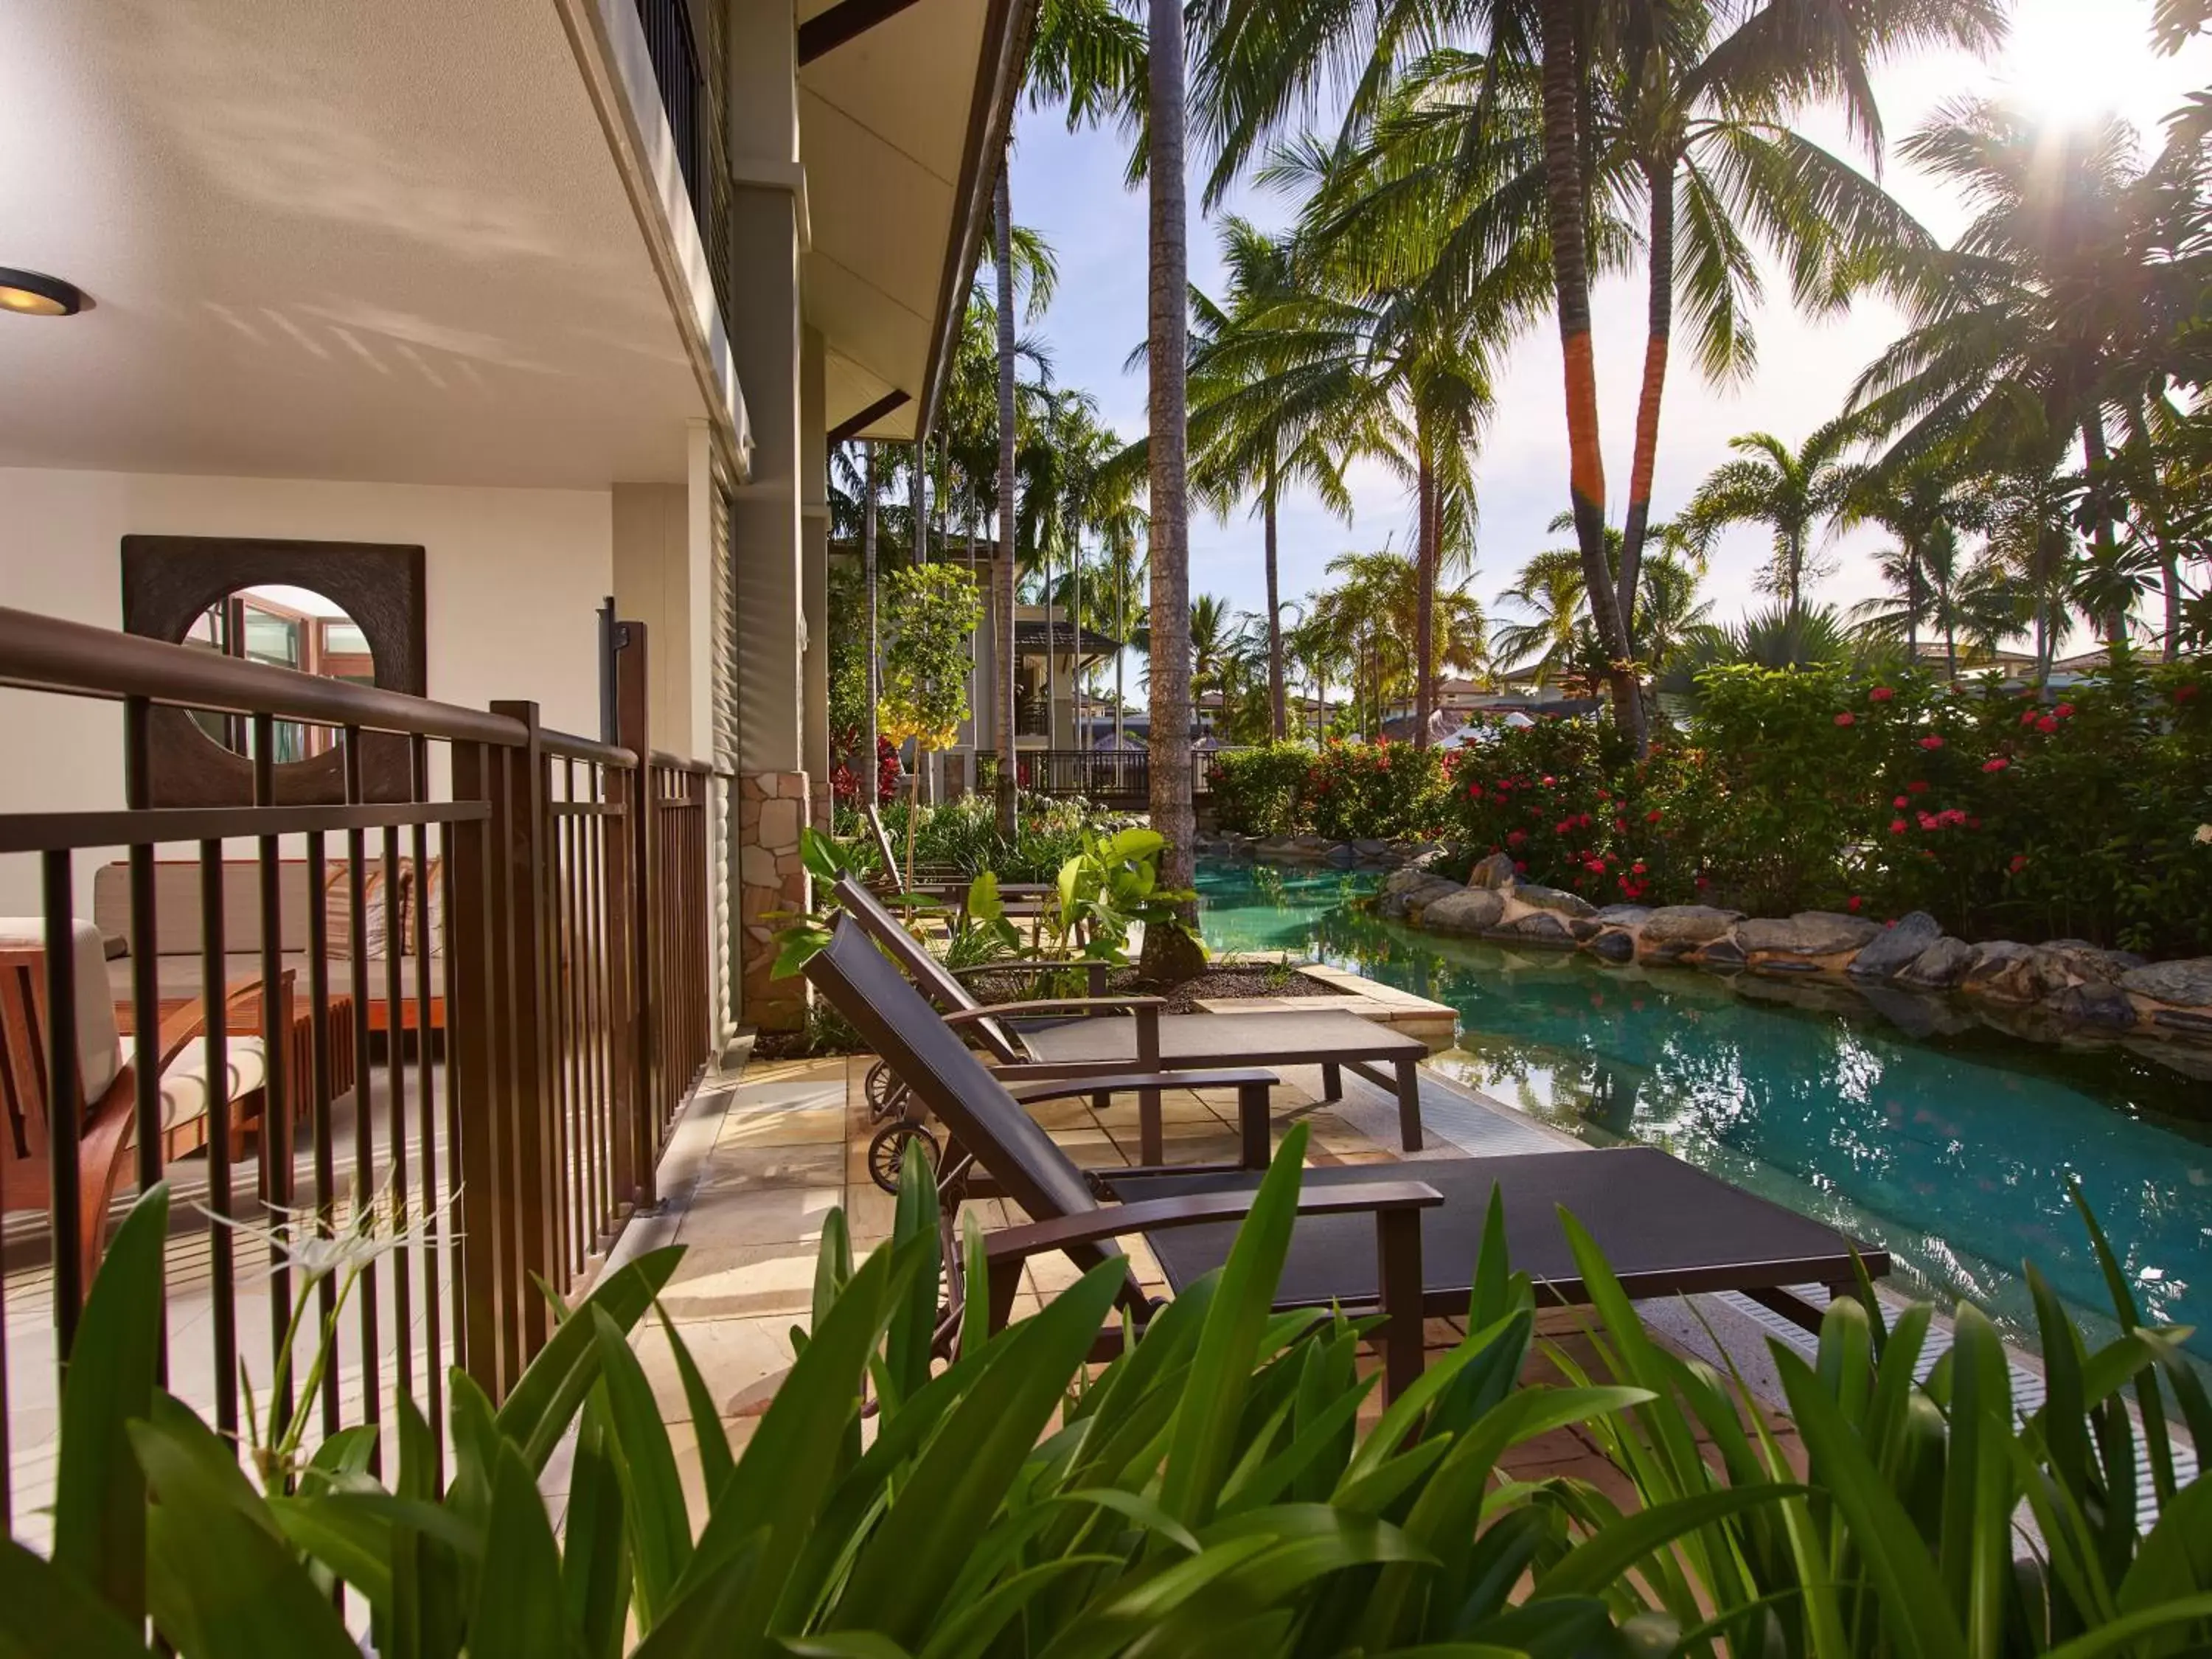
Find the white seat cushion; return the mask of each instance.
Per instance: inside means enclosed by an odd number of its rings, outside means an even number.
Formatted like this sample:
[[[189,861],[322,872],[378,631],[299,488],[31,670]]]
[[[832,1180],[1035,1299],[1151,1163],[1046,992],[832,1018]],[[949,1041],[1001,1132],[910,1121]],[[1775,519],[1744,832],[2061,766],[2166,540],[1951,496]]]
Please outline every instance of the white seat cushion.
[[[76,921],[73,923],[78,1060],[82,1097],[88,1103],[96,1103],[104,1095],[120,1068],[121,1056],[101,932],[93,921]],[[0,917],[0,948],[43,950],[46,947],[42,918]]]
[[[161,1087],[162,1127],[166,1133],[207,1115],[210,1105],[207,1048],[204,1037],[188,1040],[162,1074]],[[234,1103],[243,1095],[261,1089],[267,1078],[267,1058],[260,1037],[233,1036],[226,1042],[227,1098]]]

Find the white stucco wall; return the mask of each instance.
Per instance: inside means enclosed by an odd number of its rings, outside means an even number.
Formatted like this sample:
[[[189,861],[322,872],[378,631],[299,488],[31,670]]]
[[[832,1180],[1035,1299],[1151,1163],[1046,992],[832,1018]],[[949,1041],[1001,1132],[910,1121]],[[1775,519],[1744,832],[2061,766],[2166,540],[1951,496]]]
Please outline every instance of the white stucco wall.
[[[599,728],[597,605],[613,590],[611,492],[398,485],[0,468],[0,605],[119,629],[121,538],[132,533],[289,538],[419,544],[425,548],[428,696],[479,708],[496,698],[536,699],[546,725],[595,737]],[[115,705],[0,690],[0,811],[99,809],[121,805],[121,717]],[[35,859],[0,854],[0,915],[35,911],[39,877]],[[79,859],[82,895],[97,856]]]

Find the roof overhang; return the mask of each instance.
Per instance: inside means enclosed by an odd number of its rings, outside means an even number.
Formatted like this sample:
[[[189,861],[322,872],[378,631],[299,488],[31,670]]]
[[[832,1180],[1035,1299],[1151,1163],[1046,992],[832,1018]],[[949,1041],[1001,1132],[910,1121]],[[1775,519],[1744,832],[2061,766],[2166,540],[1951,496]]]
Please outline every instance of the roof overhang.
[[[707,394],[554,4],[459,5],[442,0],[165,0],[115,6],[0,0],[0,256],[76,282],[94,303],[76,318],[0,319],[0,465],[400,482],[586,487],[686,476],[688,422],[708,415]]]
[[[807,185],[811,236],[801,264],[806,319],[825,337],[825,424],[835,436],[907,440],[932,428],[974,272],[988,228],[998,159],[1003,155],[1036,0],[802,0],[799,9],[799,145]]]

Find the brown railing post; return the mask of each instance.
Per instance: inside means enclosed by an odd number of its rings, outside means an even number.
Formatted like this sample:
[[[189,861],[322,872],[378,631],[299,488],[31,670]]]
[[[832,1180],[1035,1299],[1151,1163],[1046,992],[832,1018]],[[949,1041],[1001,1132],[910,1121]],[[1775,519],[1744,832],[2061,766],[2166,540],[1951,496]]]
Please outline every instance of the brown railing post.
[[[510,1069],[504,1099],[513,1138],[507,1208],[516,1255],[502,1292],[515,1300],[519,1315],[518,1370],[547,1340],[549,1312],[534,1281],[556,1282],[556,1170],[553,1164],[552,1073],[546,1017],[552,1000],[551,977],[557,970],[550,928],[552,860],[545,804],[547,781],[538,706],[534,702],[495,701],[491,711],[521,723],[527,735],[520,746],[505,752],[501,788],[494,801],[491,825],[495,902],[504,898],[507,1000],[495,1020],[506,1041]]]
[[[641,1210],[657,1206],[657,1170],[661,1133],[657,1081],[659,1069],[660,986],[654,937],[659,872],[655,854],[657,786],[652,763],[648,629],[639,622],[617,623],[617,741],[637,757],[629,781],[629,813],[622,832],[628,848],[630,988],[628,1104],[624,1138],[631,1168],[635,1201]]]
[[[511,1253],[501,1237],[503,1170],[511,1160],[502,1130],[496,1020],[507,1000],[501,973],[505,957],[495,943],[495,828],[503,801],[497,782],[505,752],[481,743],[455,743],[451,755],[453,798],[488,803],[493,816],[479,823],[454,825],[450,844],[452,909],[447,942],[447,1023],[459,1144],[452,1152],[460,1183],[458,1279],[461,1292],[455,1327],[460,1360],[473,1380],[494,1400],[503,1398],[505,1381],[513,1375],[514,1338],[501,1290],[511,1279]]]

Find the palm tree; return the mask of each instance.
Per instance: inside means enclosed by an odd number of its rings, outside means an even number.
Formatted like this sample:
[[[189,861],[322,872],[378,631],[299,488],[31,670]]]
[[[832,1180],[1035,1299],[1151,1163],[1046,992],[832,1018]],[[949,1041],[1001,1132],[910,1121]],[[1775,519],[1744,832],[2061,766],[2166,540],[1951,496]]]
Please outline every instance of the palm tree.
[[[1346,672],[1352,659],[1348,642],[1321,611],[1317,602],[1309,605],[1309,613],[1286,635],[1285,647],[1291,661],[1301,670],[1312,690],[1316,704],[1314,738],[1318,743],[1326,734],[1328,693],[1331,684]]]
[[[1860,625],[1884,637],[1903,639],[1908,662],[1918,663],[1919,626],[1941,613],[1950,620],[1950,672],[1956,676],[1954,593],[1964,571],[1960,533],[1987,529],[1986,482],[1964,473],[1949,457],[1930,456],[1899,467],[1867,469],[1849,479],[1837,519],[1840,526],[1877,523],[1896,538],[1895,548],[1877,556],[1877,566],[1890,586],[1893,602],[1871,599],[1853,610]]]
[[[1911,326],[1861,375],[1852,396],[1873,428],[1894,435],[1892,459],[1960,446],[1985,471],[2058,470],[2075,442],[2093,483],[2111,462],[2110,423],[2132,434],[2146,429],[2169,374],[2168,352],[2186,331],[2212,260],[2193,232],[2199,156],[2179,133],[2148,167],[2138,164],[2133,126],[2120,118],[2058,131],[1997,100],[1950,102],[1899,147],[1908,161],[1959,188],[1978,211],[1953,248],[1926,251],[1899,261],[1895,275]],[[2094,526],[2094,560],[2116,574],[2120,560],[2112,495],[2105,495]],[[2109,636],[2124,631],[2125,582],[2106,584],[2118,590],[2101,623]]]
[[[1851,422],[1840,418],[1817,428],[1794,453],[1784,441],[1769,432],[1753,432],[1729,440],[1742,459],[1723,463],[1701,483],[1681,517],[1682,528],[1691,544],[1704,553],[1721,530],[1736,523],[1761,523],[1770,527],[1773,538],[1773,559],[1758,583],[1762,590],[1779,595],[1787,611],[1802,608],[1805,587],[1828,574],[1832,568],[1814,558],[1813,538],[1815,529],[1842,511],[1854,476],[1841,459],[1855,432]]]
[[[1638,5],[1623,8],[1619,38],[1603,74],[1612,97],[1593,100],[1599,151],[1615,188],[1642,194],[1647,216],[1647,339],[1618,580],[1619,602],[1626,611],[1638,586],[1678,289],[1695,331],[1698,367],[1711,381],[1747,374],[1757,359],[1749,315],[1762,286],[1744,234],[1748,225],[1787,270],[1797,303],[1821,310],[1842,306],[1874,254],[1926,245],[1927,236],[1878,185],[1789,125],[1796,107],[1838,98],[1850,130],[1878,162],[1883,131],[1869,69],[1877,56],[1920,46],[1987,48],[2002,35],[2003,9],[1997,0],[1949,0],[1939,5],[1869,7],[1850,0],[1802,0],[1799,4],[1731,8]]]
[[[1494,642],[1498,660],[1515,671],[1533,668],[1539,686],[1556,678],[1579,657],[1577,637],[1588,626],[1588,590],[1577,549],[1555,549],[1534,555],[1522,568],[1514,584],[1498,594],[1500,605],[1510,604],[1528,614],[1526,619],[1500,626]]]
[[[1262,522],[1271,736],[1279,741],[1285,735],[1284,648],[1279,565],[1278,511],[1284,490],[1299,483],[1310,486],[1328,509],[1349,523],[1352,504],[1343,478],[1344,464],[1361,444],[1358,415],[1367,389],[1326,376],[1323,386],[1285,385],[1285,370],[1293,372],[1303,304],[1290,246],[1234,216],[1221,227],[1222,252],[1231,276],[1224,307],[1195,295],[1198,337],[1192,352],[1190,434],[1195,453],[1193,484],[1221,514],[1249,494]],[[1316,391],[1334,392],[1334,401],[1315,398]]]
[[[1747,615],[1737,625],[1705,624],[1689,629],[1668,680],[1667,690],[1693,693],[1697,675],[1711,667],[1741,665],[1773,669],[1800,668],[1830,663],[1861,665],[1875,654],[1869,641],[1850,627],[1834,606],[1821,605],[1792,608],[1779,602]]]

